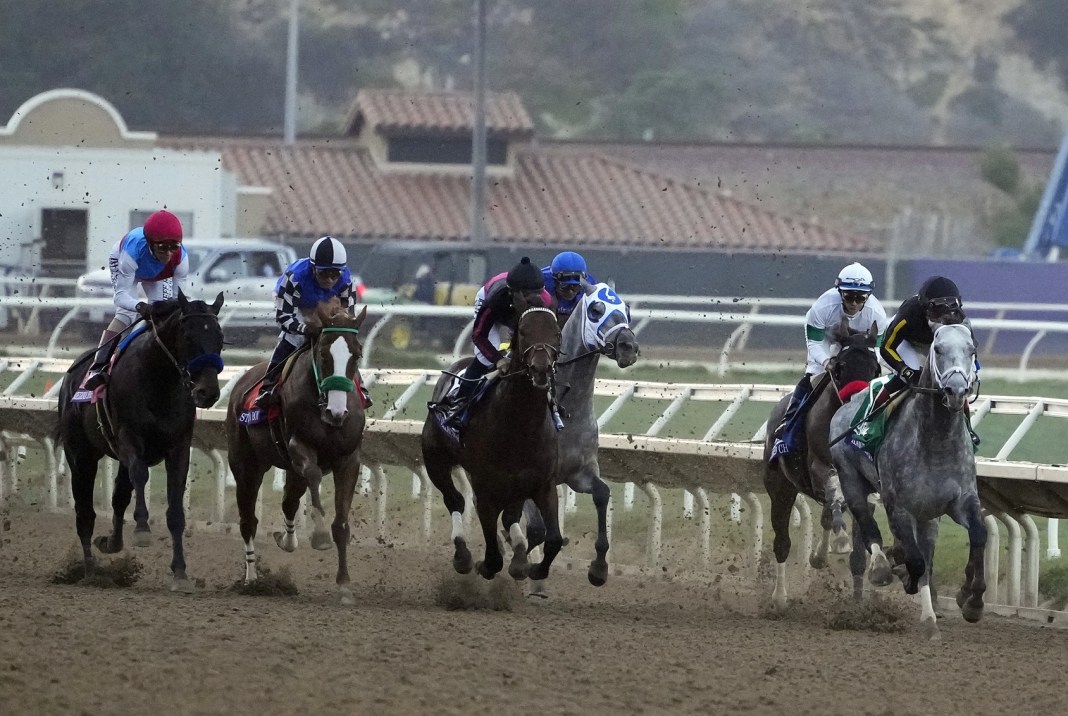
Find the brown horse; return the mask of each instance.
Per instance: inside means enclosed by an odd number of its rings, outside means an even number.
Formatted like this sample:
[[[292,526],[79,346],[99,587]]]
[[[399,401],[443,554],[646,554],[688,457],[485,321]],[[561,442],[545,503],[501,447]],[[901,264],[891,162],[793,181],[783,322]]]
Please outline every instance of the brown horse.
[[[247,584],[257,579],[254,539],[257,531],[256,502],[265,472],[272,466],[286,469],[282,507],[286,532],[274,534],[278,546],[287,551],[295,550],[297,543],[294,527],[297,509],[305,492],[310,492],[314,530],[310,541],[315,549],[329,549],[331,534],[338,551],[337,583],[342,604],[354,604],[347,568],[346,550],[349,539],[348,517],[360,468],[359,455],[365,424],[365,414],[358,387],[352,382],[363,352],[358,330],[366,317],[366,306],[357,317],[335,305],[323,304],[317,311],[322,329],[309,322],[310,347],[295,356],[286,378],[276,391],[279,398],[278,416],[274,429],[269,421],[257,424],[242,423],[242,415],[247,413],[248,393],[264,377],[266,362],[250,368],[239,380],[231,394],[226,421],[229,464],[235,478],[242,539],[245,546]],[[319,491],[324,473],[333,472],[335,488],[335,516],[328,536]]]
[[[550,402],[554,389],[554,373],[562,336],[553,310],[533,306],[522,313],[512,344],[509,363],[496,383],[491,384],[483,398],[471,406],[468,424],[461,431],[459,445],[441,429],[433,412],[427,416],[422,433],[422,454],[428,476],[440,492],[452,519],[452,538],[455,549],[453,564],[457,572],[469,573],[473,562],[462,527],[465,500],[452,481],[452,470],[460,465],[469,473],[476,508],[485,541],[485,559],[476,565],[479,575],[491,580],[504,566],[496,534],[497,519],[503,514],[503,526],[510,539],[514,554],[508,572],[514,579],[544,579],[562,544],[557,512],[558,434],[551,417]],[[526,536],[518,524],[525,499],[531,499],[545,518],[546,532],[543,562],[532,566],[528,564]],[[460,361],[440,377],[434,391],[434,401],[442,401],[453,380],[447,373],[461,370],[466,361]]]
[[[854,381],[870,381],[880,374],[880,366],[874,352],[878,337],[877,327],[874,323],[867,333],[850,331],[845,318],[836,329],[835,340],[842,348],[831,360],[823,377],[823,387],[814,387],[809,399],[814,401],[804,417],[805,441],[802,450],[772,459],[774,436],[769,429],[765,439],[764,462],[764,485],[771,499],[771,521],[774,534],[774,551],[777,564],[773,603],[778,610],[786,607],[785,562],[789,555],[791,544],[789,532],[791,511],[799,491],[824,505],[821,518],[823,533],[820,544],[810,558],[810,565],[824,567],[832,530],[841,531],[846,527],[840,513],[845,502],[831,458],[829,434],[831,418],[842,403],[838,390]],[[790,396],[786,396],[773,407],[768,422],[769,426],[779,425],[786,411]],[[868,515],[854,515],[854,519],[873,519]]]

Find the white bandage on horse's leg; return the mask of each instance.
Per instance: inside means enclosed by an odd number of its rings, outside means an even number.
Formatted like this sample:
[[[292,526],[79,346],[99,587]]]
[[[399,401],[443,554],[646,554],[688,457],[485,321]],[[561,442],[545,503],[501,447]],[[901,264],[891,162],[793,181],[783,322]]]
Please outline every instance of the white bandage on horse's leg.
[[[285,533],[282,538],[282,547],[290,551],[297,548],[297,538],[295,534],[295,521],[288,519],[283,516],[283,520]]]
[[[786,606],[787,600],[787,594],[785,585],[786,577],[786,567],[785,562],[782,563],[776,562],[775,567],[775,583],[772,600],[775,608],[782,608]]]
[[[458,539],[465,540],[465,537],[463,529],[463,517],[461,512],[451,512],[452,524],[452,534],[451,538],[454,543]]]
[[[254,544],[252,540],[245,541],[245,551],[246,569],[245,582],[250,583],[256,580],[258,577],[256,566],[256,557]]]
[[[919,591],[916,597],[921,607],[921,622],[936,621],[936,616],[933,607],[930,586],[925,584]]]
[[[527,547],[526,536],[524,531],[518,522],[512,525],[509,532],[510,542],[514,553],[527,552]]]

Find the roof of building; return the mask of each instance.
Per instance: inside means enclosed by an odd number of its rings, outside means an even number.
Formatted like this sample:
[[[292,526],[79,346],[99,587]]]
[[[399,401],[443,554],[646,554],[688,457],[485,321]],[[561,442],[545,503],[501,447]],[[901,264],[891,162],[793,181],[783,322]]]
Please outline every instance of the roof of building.
[[[515,171],[508,176],[489,176],[486,196],[488,236],[492,242],[572,246],[811,252],[875,252],[879,248],[872,239],[796,220],[732,198],[709,187],[657,174],[600,154],[548,154],[531,145],[517,151]],[[220,151],[224,166],[237,175],[241,184],[270,187],[273,193],[263,234],[278,237],[312,237],[328,233],[341,237],[376,240],[464,240],[469,236],[470,178],[464,174],[423,171],[381,171],[367,149],[350,140],[301,140],[287,147],[278,139],[196,139],[167,137],[160,143],[176,149]]]
[[[365,124],[383,135],[420,133],[425,134],[470,134],[474,125],[474,101],[472,93],[452,92],[430,92],[389,89],[360,89],[357,94],[342,125],[343,133],[357,136]],[[534,126],[519,97],[515,92],[486,93],[485,102],[485,125],[488,133],[521,138],[533,137]]]

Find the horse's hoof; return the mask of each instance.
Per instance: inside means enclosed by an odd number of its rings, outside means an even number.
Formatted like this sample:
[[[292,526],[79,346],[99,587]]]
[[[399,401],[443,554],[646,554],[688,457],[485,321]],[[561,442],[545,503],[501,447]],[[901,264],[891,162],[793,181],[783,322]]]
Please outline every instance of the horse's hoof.
[[[548,599],[549,595],[548,594],[543,580],[530,580],[530,589],[527,596],[529,597],[543,599]]]
[[[347,606],[354,606],[356,602],[353,592],[348,586],[341,586],[338,591],[340,604]]]
[[[473,567],[472,555],[466,545],[467,544],[458,538],[455,542],[455,551],[453,561],[453,565],[456,572],[462,574],[466,574],[470,573]]]
[[[510,562],[508,570],[510,576],[517,581],[523,581],[527,579],[530,568],[530,565],[525,554],[521,555],[516,554]]]
[[[94,539],[93,543],[99,551],[105,554],[114,554],[122,551],[122,547],[121,542],[116,548],[114,545],[115,541],[109,536],[101,536]]]
[[[875,559],[869,574],[869,580],[871,584],[877,587],[885,587],[892,583],[894,576],[888,561],[883,554],[879,554]]]
[[[318,550],[330,550],[333,546],[333,541],[331,535],[325,532],[313,532],[310,539],[313,549]]]
[[[493,580],[497,573],[497,571],[491,571],[482,560],[476,563],[475,568],[478,574],[486,580]]]
[[[191,594],[195,593],[195,586],[193,581],[186,577],[173,577],[170,589],[171,592],[186,594]]]
[[[980,621],[982,617],[984,609],[984,605],[981,598],[972,597],[965,601],[961,606],[961,612],[964,619],[970,623],[976,623]]]
[[[151,532],[148,530],[136,530],[133,535],[133,543],[135,547],[142,548],[150,547],[151,541]]]
[[[827,567],[827,562],[826,558],[815,553],[812,553],[809,558],[809,563],[812,568],[817,569],[823,569]]]
[[[604,586],[607,580],[608,572],[608,566],[606,560],[594,560],[590,565],[588,572],[588,579],[592,586],[599,587]]]
[[[852,540],[847,532],[841,532],[832,536],[829,550],[831,553],[843,555],[852,553]]]
[[[780,613],[785,612],[787,608],[787,600],[785,596],[774,595],[772,599],[772,607],[775,612]]]
[[[290,552],[294,552],[296,548],[296,541],[294,536],[284,532],[274,532],[273,536],[278,546],[285,551]]]
[[[530,578],[533,580],[544,580],[548,577],[549,571],[549,566],[543,561],[531,566],[529,573]]]
[[[925,639],[931,642],[938,642],[941,640],[939,627],[935,618],[928,618],[922,621],[922,628]]]

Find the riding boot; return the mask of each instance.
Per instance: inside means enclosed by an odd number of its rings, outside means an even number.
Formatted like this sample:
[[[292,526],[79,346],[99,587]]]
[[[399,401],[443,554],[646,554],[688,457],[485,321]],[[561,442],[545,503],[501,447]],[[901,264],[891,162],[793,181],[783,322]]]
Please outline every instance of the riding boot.
[[[94,390],[107,383],[108,375],[105,371],[114,349],[114,339],[118,334],[118,332],[105,329],[102,334],[94,360],[87,372],[88,376],[84,383],[85,389]]]
[[[282,369],[287,358],[296,350],[296,346],[294,346],[285,339],[281,339],[276,346],[265,373],[260,390],[255,402],[256,407],[267,407],[277,402],[274,391]]]
[[[794,418],[804,399],[811,391],[812,387],[809,375],[806,375],[795,387],[784,415],[780,423],[775,429],[773,434],[777,437],[782,435],[790,421]]]
[[[469,405],[477,389],[481,383],[480,379],[490,371],[491,367],[485,365],[475,357],[466,368],[454,399],[449,407],[449,411],[445,421],[446,424],[459,428],[461,417]]]

